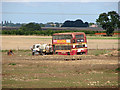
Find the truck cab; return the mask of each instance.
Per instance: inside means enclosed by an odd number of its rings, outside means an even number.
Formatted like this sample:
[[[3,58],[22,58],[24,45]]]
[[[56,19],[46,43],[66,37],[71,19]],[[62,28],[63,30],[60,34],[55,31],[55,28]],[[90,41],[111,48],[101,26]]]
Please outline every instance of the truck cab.
[[[52,54],[53,52],[52,45],[50,44],[34,44],[31,49],[32,51],[32,55],[39,54],[43,55],[44,54]]]

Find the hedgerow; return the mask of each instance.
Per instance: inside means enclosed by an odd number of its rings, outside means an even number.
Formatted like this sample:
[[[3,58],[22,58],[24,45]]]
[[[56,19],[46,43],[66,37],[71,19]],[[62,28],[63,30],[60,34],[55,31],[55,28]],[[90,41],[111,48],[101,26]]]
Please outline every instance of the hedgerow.
[[[90,34],[91,35],[97,33],[105,33],[105,31],[87,31],[81,30],[83,31],[76,30],[70,31],[72,30],[55,30],[57,31],[53,30],[44,30],[36,31],[32,31],[28,30],[27,32],[27,30],[23,30],[19,29],[20,30],[6,30],[0,31],[0,33],[2,33],[4,35],[46,35],[50,36],[54,34],[55,33],[59,33],[72,32],[84,32],[86,34]]]

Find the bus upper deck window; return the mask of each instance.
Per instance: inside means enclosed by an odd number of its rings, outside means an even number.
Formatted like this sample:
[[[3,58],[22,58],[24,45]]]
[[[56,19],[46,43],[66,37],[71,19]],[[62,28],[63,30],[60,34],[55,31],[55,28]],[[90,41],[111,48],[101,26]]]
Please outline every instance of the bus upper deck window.
[[[57,39],[57,36],[53,36],[53,39]]]

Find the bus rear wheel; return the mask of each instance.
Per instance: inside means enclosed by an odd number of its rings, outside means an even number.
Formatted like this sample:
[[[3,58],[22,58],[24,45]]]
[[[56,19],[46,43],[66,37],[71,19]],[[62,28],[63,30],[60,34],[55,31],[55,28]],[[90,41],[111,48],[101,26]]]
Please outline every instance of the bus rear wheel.
[[[70,52],[68,52],[67,55],[70,55]]]

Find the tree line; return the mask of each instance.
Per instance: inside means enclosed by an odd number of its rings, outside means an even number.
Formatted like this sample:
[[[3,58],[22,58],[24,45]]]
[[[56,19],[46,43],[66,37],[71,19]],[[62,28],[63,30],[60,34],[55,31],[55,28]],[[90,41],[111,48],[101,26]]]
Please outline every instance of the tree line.
[[[55,30],[57,31],[53,30],[48,29],[50,30],[42,30],[40,24],[36,23],[29,23],[24,25],[23,25],[19,28],[21,29],[15,30],[4,30],[3,29],[2,34],[13,35],[49,35],[47,36],[52,35],[55,33],[59,33],[72,32],[85,32],[87,34],[94,34],[99,31],[86,31],[72,30]]]
[[[26,24],[27,23],[12,23],[12,21],[5,21],[7,20],[3,21],[0,23],[0,27],[2,25],[4,27],[20,27]],[[61,27],[62,23],[54,22],[56,23],[50,22],[48,22],[44,24],[42,23],[36,23],[38,24],[42,27]],[[33,23],[34,23],[34,22],[33,21]]]
[[[41,31],[37,30],[32,31],[28,30],[30,31],[25,31],[21,29],[17,30],[4,30],[1,32],[4,36],[4,34],[7,35],[43,35],[44,36],[45,35],[50,36],[54,34],[55,33],[59,33],[72,32],[84,32],[86,34],[94,35],[96,33],[105,33],[105,31],[91,31],[81,30],[83,31],[75,30],[74,31],[68,30],[55,30],[57,31],[53,30],[39,30]]]
[[[20,28],[19,30],[14,30],[4,31],[3,29],[2,34],[17,35],[35,35],[33,34],[38,35],[51,35],[55,33],[59,33],[63,32],[61,33],[68,32],[85,32],[87,34],[93,34],[99,31],[77,31],[79,30],[74,31],[76,30],[70,31],[71,30],[61,31],[45,30],[45,31],[41,29],[41,25],[37,23],[29,23],[27,24],[23,24]],[[102,28],[106,30],[106,32],[107,36],[108,36],[112,35],[115,29],[118,28],[120,29],[120,18],[119,14],[114,11],[111,11],[107,13],[102,13],[100,14],[98,19],[96,20],[97,24],[102,26]],[[79,19],[75,21],[68,21],[68,20],[63,23],[62,27],[88,27],[88,23],[86,21],[85,23],[81,20]]]

